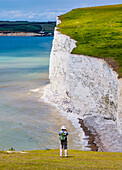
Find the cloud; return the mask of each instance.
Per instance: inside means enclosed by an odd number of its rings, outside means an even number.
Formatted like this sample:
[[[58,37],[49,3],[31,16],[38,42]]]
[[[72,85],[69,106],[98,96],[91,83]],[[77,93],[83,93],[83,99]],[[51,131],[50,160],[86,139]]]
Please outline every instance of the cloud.
[[[34,21],[39,20],[39,21],[46,20],[44,21],[49,20],[56,20],[56,17],[66,12],[65,10],[48,11],[47,12],[33,11],[27,11],[13,10],[7,11],[3,10],[5,11],[0,11],[0,20],[34,20],[32,21],[36,20]]]

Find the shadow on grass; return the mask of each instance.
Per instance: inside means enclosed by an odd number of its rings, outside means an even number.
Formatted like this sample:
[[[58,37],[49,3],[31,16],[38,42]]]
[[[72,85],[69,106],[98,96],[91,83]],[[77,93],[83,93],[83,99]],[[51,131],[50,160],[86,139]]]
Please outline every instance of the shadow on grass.
[[[65,159],[71,158],[76,156],[68,155],[67,157],[63,156],[59,158],[67,158]]]

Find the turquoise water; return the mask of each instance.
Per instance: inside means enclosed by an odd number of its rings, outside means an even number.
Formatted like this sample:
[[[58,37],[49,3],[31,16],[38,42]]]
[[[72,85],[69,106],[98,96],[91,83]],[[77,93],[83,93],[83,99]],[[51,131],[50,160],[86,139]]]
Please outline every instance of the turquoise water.
[[[0,37],[0,150],[6,150],[12,147],[18,150],[48,149],[59,148],[58,133],[62,125],[69,127],[69,133],[71,130],[71,135],[69,136],[70,142],[69,141],[70,148],[75,149],[81,149],[81,138],[79,132],[74,127],[71,122],[64,117],[53,107],[40,101],[40,98],[43,92],[38,90],[38,89],[49,83],[48,76],[49,63],[49,59],[52,43],[53,37]],[[76,135],[77,139],[73,140]]]

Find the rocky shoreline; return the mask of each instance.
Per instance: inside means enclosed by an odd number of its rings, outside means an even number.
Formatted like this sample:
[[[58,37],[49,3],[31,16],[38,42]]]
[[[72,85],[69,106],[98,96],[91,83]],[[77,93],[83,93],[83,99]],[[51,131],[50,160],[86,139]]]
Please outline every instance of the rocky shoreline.
[[[75,115],[79,121],[78,122],[80,125],[85,134],[85,140],[89,141],[87,147],[90,148],[91,151],[112,152],[122,152],[122,136],[119,132],[115,121],[114,121],[109,118],[104,117],[104,115],[97,115],[91,116],[93,115],[81,116],[80,115],[73,113],[69,113],[69,110],[65,111],[63,107],[65,106],[64,102],[61,106],[59,103],[61,102],[53,102],[49,100],[45,94],[47,94],[48,90],[47,91],[48,86],[44,87],[44,94],[42,98],[41,98],[44,102],[49,103],[55,106],[61,113],[65,113],[65,115],[69,114],[69,116],[71,115]],[[73,118],[71,118],[72,120],[73,122]]]
[[[88,144],[90,145],[91,150],[95,151],[112,152],[122,152],[122,137],[118,131],[117,127],[114,121],[107,119],[101,116],[90,116],[92,117],[87,117],[83,119],[79,119],[79,123],[81,124],[81,127],[84,131],[86,136],[89,136],[89,140]]]
[[[79,119],[79,123],[81,128],[82,128],[84,132],[86,137],[89,137],[87,138],[88,144],[88,146],[86,146],[92,150],[90,151],[98,151],[98,147],[95,141],[95,137],[96,135],[91,133],[91,132],[84,124],[84,123],[83,119]]]

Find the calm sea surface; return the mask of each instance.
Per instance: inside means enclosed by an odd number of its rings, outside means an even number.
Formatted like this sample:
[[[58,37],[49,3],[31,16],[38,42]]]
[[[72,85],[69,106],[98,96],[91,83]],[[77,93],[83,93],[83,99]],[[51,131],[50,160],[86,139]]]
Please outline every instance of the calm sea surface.
[[[37,90],[40,89],[49,82],[48,77],[49,59],[52,43],[53,37],[0,37],[0,150],[6,150],[12,147],[16,150],[25,150],[44,149],[48,149],[59,148],[58,132],[59,132],[61,126],[64,125],[66,126],[69,132],[69,148],[74,149],[82,149],[81,140],[82,133],[73,126],[71,121],[66,119],[66,117],[62,115],[55,108],[50,105],[43,103],[40,99],[42,93]]]

